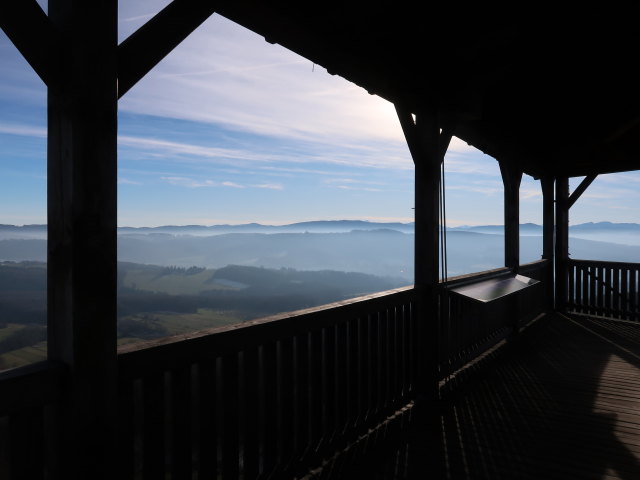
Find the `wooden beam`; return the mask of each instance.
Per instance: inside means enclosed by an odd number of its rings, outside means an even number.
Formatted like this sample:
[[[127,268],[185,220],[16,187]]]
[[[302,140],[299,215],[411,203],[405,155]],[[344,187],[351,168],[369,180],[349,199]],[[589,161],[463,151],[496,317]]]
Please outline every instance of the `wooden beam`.
[[[122,97],[128,91],[168,54],[199,26],[214,13],[216,2],[196,0],[175,0],[120,44],[118,48],[118,98]]]
[[[554,253],[554,186],[555,186],[553,177],[542,177],[540,180],[543,199],[543,251],[542,258],[547,259],[553,259]]]
[[[519,191],[523,173],[513,162],[499,161],[500,168],[504,189],[504,240],[505,266],[515,270],[519,265],[520,256],[519,241]]]
[[[47,16],[35,0],[5,0],[0,3],[0,27],[20,52],[44,83],[48,85],[53,74],[51,62],[56,57],[60,41],[59,32],[55,29]]]
[[[569,256],[569,237],[568,233],[569,229],[569,181],[568,177],[560,177],[556,179],[556,215],[555,228],[556,232],[555,255],[555,284],[556,288],[555,303],[555,309],[561,311],[565,309],[568,299],[568,289],[567,268]]]
[[[415,121],[410,110],[396,102],[395,108],[411,155],[414,162],[421,157],[421,152],[418,146],[418,140]]]
[[[117,0],[89,1],[49,0],[49,17],[62,34],[59,62],[59,73],[49,85],[48,96],[48,359],[63,363],[67,368],[60,406],[60,429],[55,439],[56,459],[60,469],[60,478],[112,479],[117,477],[114,470],[116,462],[117,346],[116,290],[117,280],[116,222],[117,218]]]
[[[595,179],[599,175],[595,174],[592,174],[585,177],[580,184],[573,193],[569,196],[568,201],[568,208],[570,209],[591,184]]]
[[[555,217],[554,210],[555,205],[554,196],[554,179],[551,177],[543,177],[540,179],[543,198],[543,249],[542,258],[548,261],[546,273],[544,280],[546,284],[545,292],[546,294],[546,305],[547,311],[552,311],[554,304],[554,221]]]

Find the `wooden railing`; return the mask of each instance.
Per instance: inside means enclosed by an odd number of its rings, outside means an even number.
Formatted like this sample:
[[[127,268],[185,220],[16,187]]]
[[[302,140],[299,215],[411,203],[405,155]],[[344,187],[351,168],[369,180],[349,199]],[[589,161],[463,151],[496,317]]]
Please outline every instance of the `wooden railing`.
[[[195,472],[199,478],[245,479],[290,476],[303,473],[383,420],[411,399],[417,367],[417,343],[414,289],[404,288],[308,310],[249,322],[244,324],[122,348],[119,355],[120,478],[191,478]]]
[[[513,296],[508,309],[488,314],[461,298],[441,292],[437,307],[429,304],[418,317],[416,291],[409,287],[222,328],[123,346],[118,355],[118,452],[119,479],[196,478],[249,479],[299,476],[350,445],[414,398],[427,357],[427,336],[435,322],[440,322],[440,369],[443,377],[477,355],[544,310],[544,290],[538,287],[526,288],[523,295]],[[57,403],[62,393],[63,367],[47,362],[0,374],[0,478],[56,478],[57,423]],[[450,279],[449,287],[512,274],[507,268]],[[519,273],[541,280],[546,277],[546,261],[520,266]]]
[[[445,377],[506,337],[537,316],[546,311],[548,304],[545,289],[549,265],[545,259],[520,266],[517,273],[540,281],[540,283],[491,303],[483,304],[450,292],[450,289],[490,279],[502,279],[514,274],[509,268],[503,268],[451,278],[440,290],[439,301],[439,360],[441,377]]]
[[[43,362],[29,366],[14,369],[0,374],[0,479],[48,479],[57,478],[55,470],[56,444],[51,440],[55,437],[56,423],[56,415],[55,408],[61,393],[63,367],[49,362]]]
[[[640,299],[638,290],[640,286],[640,264],[570,259],[568,263],[568,310],[574,312],[634,321],[640,321]]]

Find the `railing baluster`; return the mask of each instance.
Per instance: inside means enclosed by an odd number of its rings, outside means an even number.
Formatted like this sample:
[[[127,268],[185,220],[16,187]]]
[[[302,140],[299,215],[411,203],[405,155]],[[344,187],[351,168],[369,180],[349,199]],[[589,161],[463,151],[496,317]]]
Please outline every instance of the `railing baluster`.
[[[12,479],[33,479],[35,480],[44,478],[43,463],[43,415],[42,408],[31,408],[9,416],[9,424],[10,452],[9,459]]]
[[[358,425],[358,416],[360,409],[360,389],[361,383],[359,367],[360,348],[359,347],[359,333],[358,329],[360,320],[359,318],[355,318],[347,323],[347,368],[348,372],[347,381],[347,395],[348,399],[347,412],[347,424],[349,429],[355,429]]]
[[[344,322],[335,326],[336,332],[335,371],[336,405],[336,421],[338,434],[343,437],[348,428],[348,392],[347,388],[348,376],[347,353],[347,342],[348,322]]]
[[[278,417],[279,423],[278,427],[279,441],[279,462],[283,469],[289,469],[292,461],[293,449],[293,439],[294,431],[293,427],[294,393],[294,384],[293,386],[294,373],[293,338],[292,337],[281,340],[278,344],[278,360],[277,364],[278,380]]]
[[[387,309],[388,323],[388,330],[389,360],[388,364],[389,372],[389,401],[390,405],[395,405],[399,399],[400,386],[399,377],[399,353],[397,333],[397,329],[399,313],[398,311],[399,307],[394,305]]]
[[[238,404],[238,354],[230,354],[221,358],[221,365],[220,363],[222,384],[220,391],[222,404],[222,437],[221,441],[222,447],[222,476],[223,480],[228,480],[237,479],[239,474],[239,428],[238,423],[239,419]]]
[[[143,424],[143,479],[148,480],[163,479],[165,474],[165,439],[166,435],[165,420],[165,374],[163,371],[146,376],[143,380],[142,404]]]
[[[360,365],[361,395],[360,400],[361,422],[368,423],[371,419],[373,415],[372,390],[373,392],[372,379],[372,366],[371,337],[370,333],[371,329],[371,322],[370,315],[367,314],[360,319],[359,331],[360,359]]]
[[[570,309],[576,309],[576,297],[575,292],[576,284],[575,280],[576,274],[577,269],[575,264],[568,264],[568,275],[569,285],[568,300]]]
[[[638,270],[631,270],[631,309],[630,320],[638,321],[638,285],[639,287],[638,278]]]
[[[628,274],[628,269],[624,268],[621,268],[621,303],[622,319],[628,319],[629,301]]]
[[[598,286],[599,282],[598,273],[598,268],[595,266],[589,266],[590,294],[590,313],[597,315],[598,313]]]
[[[191,450],[191,365],[174,370],[171,374],[170,388],[171,394],[171,413],[170,417],[171,425],[171,464],[172,478],[187,478],[191,476],[192,469],[191,462],[192,455]]]
[[[317,458],[317,453],[321,447],[322,442],[323,408],[323,391],[322,386],[323,382],[322,377],[323,366],[322,351],[322,330],[317,330],[310,333],[309,382],[309,425],[310,453],[309,458]]]
[[[591,313],[591,310],[590,310],[592,302],[590,294],[591,280],[590,269],[587,265],[583,269],[583,312],[587,314]]]
[[[591,289],[593,296],[591,304],[592,304],[592,310],[594,314],[599,315],[600,313],[600,298],[601,278],[599,274],[599,267],[594,265],[591,269],[591,278],[592,282]]]
[[[323,393],[324,405],[323,436],[324,440],[327,444],[331,443],[336,432],[336,412],[335,379],[336,374],[335,363],[335,327],[323,328]]]
[[[218,389],[216,359],[207,359],[199,363],[197,368],[198,380],[198,419],[196,423],[198,430],[198,465],[199,479],[218,479],[218,421],[217,423],[219,409],[218,400]]]
[[[612,296],[613,294],[611,286],[612,286],[612,268],[608,267],[604,267],[605,275],[605,284],[604,288],[605,296],[604,315],[610,315],[612,310],[611,306],[612,304]]]
[[[380,386],[379,409],[380,413],[384,412],[389,402],[389,374],[388,331],[388,321],[387,310],[385,309],[380,312],[378,317],[379,327],[379,372]]]
[[[262,476],[267,477],[274,474],[278,463],[278,453],[277,445],[278,437],[277,426],[278,428],[277,415],[278,408],[277,401],[277,346],[274,341],[262,347],[262,367],[261,376],[263,380],[261,386],[263,398],[261,402],[262,406],[261,414],[263,421],[263,465]]]
[[[620,318],[621,312],[621,303],[620,298],[621,300],[620,289],[620,274],[621,276],[620,269],[616,266],[613,270],[613,316],[616,318]]]
[[[370,376],[369,378],[371,387],[369,392],[370,398],[370,412],[372,417],[376,417],[379,411],[380,397],[380,356],[379,333],[379,317],[377,313],[370,315],[370,329],[369,331],[370,341],[369,345],[370,349]]]
[[[309,401],[310,379],[309,350],[309,341],[310,337],[308,333],[299,334],[295,339],[295,384],[296,392],[294,414],[294,449],[298,465],[305,465],[301,461],[307,453],[310,446],[309,423],[310,416]],[[297,475],[304,473],[297,471],[292,472]]]
[[[260,464],[259,447],[259,404],[258,400],[259,396],[259,361],[258,348],[254,347],[246,350],[242,353],[242,364],[241,401],[243,412],[242,416],[243,420],[242,431],[242,463],[243,479],[248,480],[252,480],[258,477]]]
[[[582,311],[582,269],[580,265],[572,261],[575,281],[575,311]]]
[[[134,453],[135,445],[134,414],[135,409],[133,381],[129,379],[125,381],[121,382],[118,389],[118,478],[125,480],[134,478],[135,468],[135,458]]]
[[[406,335],[406,324],[408,305],[404,304],[399,306],[398,305],[397,313],[398,317],[397,338],[398,345],[399,393],[400,397],[404,397],[408,395],[409,390],[408,386],[407,363],[407,353],[406,346],[407,348]]]

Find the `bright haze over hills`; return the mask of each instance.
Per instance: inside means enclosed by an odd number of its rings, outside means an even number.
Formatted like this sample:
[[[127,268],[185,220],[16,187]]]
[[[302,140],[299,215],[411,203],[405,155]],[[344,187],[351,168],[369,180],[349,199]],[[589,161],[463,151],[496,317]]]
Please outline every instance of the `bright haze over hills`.
[[[288,268],[299,270],[330,270],[365,273],[409,283],[413,282],[413,256],[414,240],[412,223],[386,223],[342,220],[330,221],[304,222],[278,226],[257,224],[203,226],[199,225],[148,227],[120,227],[118,242],[118,257],[119,261],[162,266],[221,268],[230,265],[279,269]],[[602,222],[575,225],[571,227],[570,253],[572,258],[640,262],[640,224],[621,224]],[[499,225],[449,227],[447,234],[449,276],[496,268],[503,265],[503,227]],[[0,261],[46,261],[46,225],[15,226],[11,225],[0,225]],[[530,223],[521,225],[521,259],[522,263],[540,259],[542,250],[542,226]]]

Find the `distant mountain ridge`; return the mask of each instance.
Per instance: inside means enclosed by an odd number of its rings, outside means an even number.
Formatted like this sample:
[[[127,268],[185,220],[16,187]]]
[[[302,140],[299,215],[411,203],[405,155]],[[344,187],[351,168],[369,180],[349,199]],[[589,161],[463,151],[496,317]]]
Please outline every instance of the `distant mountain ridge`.
[[[185,231],[169,233],[153,229],[118,234],[118,257],[120,261],[153,265],[218,269],[228,265],[274,268],[291,268],[299,270],[338,270],[413,280],[415,235],[388,228],[354,229],[347,232],[316,233],[310,227],[295,231],[254,233],[245,231],[231,233],[205,234],[189,234]],[[459,229],[450,230],[447,235],[448,267],[450,276],[466,273],[477,272],[502,266],[504,261],[504,236],[495,227],[491,232]],[[570,252],[571,258],[634,262],[640,263],[640,233],[635,230],[595,230],[588,232],[571,232]],[[47,261],[47,238],[3,238],[0,231],[0,261]],[[539,259],[542,253],[542,234],[522,234],[520,240],[520,258],[523,263]],[[369,228],[380,225],[368,224]]]
[[[300,222],[282,225],[271,225],[258,223],[205,225],[168,225],[152,227],[118,227],[118,233],[122,235],[139,234],[143,235],[156,233],[176,235],[194,235],[203,236],[233,233],[345,233],[353,231],[393,230],[404,233],[414,233],[415,226],[413,222],[404,223],[396,222],[374,222],[362,220],[323,220]],[[628,233],[629,234],[640,233],[640,223],[616,223],[605,221],[603,222],[589,222],[570,226],[570,231],[575,234],[582,233],[587,234],[591,233],[598,234],[608,232]],[[18,225],[0,224],[0,239],[17,238],[46,238],[47,227],[43,224]],[[489,234],[503,234],[504,225],[462,225],[464,226],[448,227],[448,231],[464,231]],[[521,235],[542,235],[542,226],[534,223],[524,223],[520,225]]]

